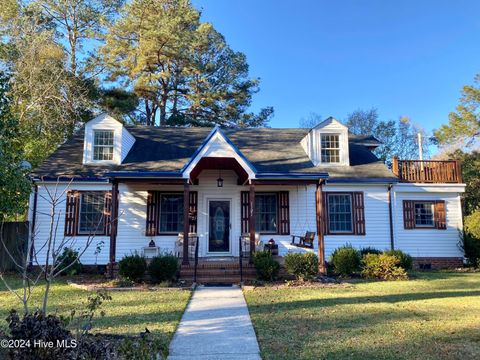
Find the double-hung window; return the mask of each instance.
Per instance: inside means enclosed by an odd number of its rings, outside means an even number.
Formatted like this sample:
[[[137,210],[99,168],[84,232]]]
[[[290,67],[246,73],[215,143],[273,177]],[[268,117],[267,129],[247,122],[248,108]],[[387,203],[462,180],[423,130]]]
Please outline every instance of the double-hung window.
[[[328,194],[328,226],[330,233],[336,233],[340,234],[345,233],[353,233],[353,223],[352,200],[352,194]]]
[[[255,221],[257,230],[262,233],[277,233],[278,215],[278,200],[277,193],[259,193],[255,195],[255,209],[256,217]]]
[[[164,193],[160,194],[160,205],[159,228],[159,232],[165,234],[183,232],[184,204],[183,194],[177,193],[179,194],[171,193],[172,194]]]
[[[94,130],[93,153],[93,161],[109,161],[113,160],[114,148],[114,130]]]
[[[404,229],[436,229],[443,230],[447,229],[447,218],[446,205],[444,200],[403,200],[403,211]]]
[[[434,202],[423,201],[421,202],[414,202],[415,222],[415,227],[420,227],[431,228],[435,227],[434,214]]]
[[[321,134],[321,163],[340,163],[340,142],[339,138],[340,138],[338,134]]]
[[[105,193],[98,191],[96,192],[80,192],[80,198],[79,217],[78,226],[78,234],[103,234],[105,231]]]

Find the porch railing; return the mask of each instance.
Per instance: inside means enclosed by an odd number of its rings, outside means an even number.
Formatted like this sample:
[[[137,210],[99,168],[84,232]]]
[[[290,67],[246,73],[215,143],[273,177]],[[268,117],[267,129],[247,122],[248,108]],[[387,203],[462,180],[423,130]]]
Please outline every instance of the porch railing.
[[[460,161],[454,160],[398,160],[395,156],[392,162],[392,171],[402,182],[421,183],[461,183],[462,181]]]

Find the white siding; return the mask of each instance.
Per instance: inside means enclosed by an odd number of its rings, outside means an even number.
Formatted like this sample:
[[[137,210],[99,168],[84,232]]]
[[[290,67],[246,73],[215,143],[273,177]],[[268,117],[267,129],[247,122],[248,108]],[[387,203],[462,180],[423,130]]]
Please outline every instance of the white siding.
[[[389,217],[388,194],[387,185],[361,185],[357,186],[347,185],[325,185],[323,191],[343,191],[347,192],[364,191],[365,222],[366,230],[366,235],[326,235],[324,240],[325,244],[325,251],[326,259],[337,248],[346,244],[350,244],[356,248],[371,247],[381,250],[390,249],[391,245],[390,236]]]
[[[122,127],[122,132],[121,155],[121,163],[125,159],[130,150],[135,142],[135,137],[131,135],[125,127]]]
[[[396,186],[393,200],[395,247],[407,252],[416,257],[453,257],[462,256],[458,243],[458,231],[462,226],[460,199],[458,192],[440,192],[444,187],[426,189]],[[119,212],[116,257],[117,261],[135,251],[141,252],[153,238],[163,252],[173,252],[176,236],[145,237],[147,190],[170,191],[183,191],[183,186],[144,185],[138,184],[131,185],[119,184]],[[379,249],[390,249],[390,236],[387,185],[380,185],[329,184],[324,186],[323,191],[363,191],[365,204],[366,236],[346,235],[325,235],[325,250],[327,259],[334,249],[345,244],[352,244],[356,249],[369,246]],[[231,199],[231,255],[238,256],[238,241],[241,230],[240,213],[241,209],[240,196],[241,191],[248,191],[250,187],[237,185],[237,177],[232,171],[221,171],[224,185],[221,189],[215,185],[219,174],[216,170],[205,170],[200,174],[199,185],[191,185],[190,190],[198,192],[198,233],[200,240],[200,256],[206,256],[208,243],[208,199]],[[264,186],[256,185],[256,192],[289,190],[290,210],[290,234],[295,235],[304,235],[307,230],[316,232],[315,199],[315,185],[303,186]],[[447,230],[403,230],[403,215],[402,200],[416,200],[435,200],[442,199],[446,201],[447,221]],[[45,186],[53,193],[55,185],[46,185],[40,184],[37,208],[35,247],[39,249],[48,236],[50,207],[47,201],[48,196]],[[82,264],[107,264],[109,256],[109,236],[95,237],[94,242],[82,257]],[[279,245],[280,256],[290,251],[302,252],[309,251],[317,251],[317,242],[313,250],[303,249],[290,245],[291,235],[262,235],[261,239],[266,242],[272,237]],[[69,188],[77,190],[111,190],[111,185],[103,183],[72,183]],[[56,241],[62,241],[64,230],[65,202],[63,197],[57,211],[59,222]],[[84,247],[85,237],[77,237],[74,241],[73,248],[80,249]],[[99,256],[94,255],[97,244],[104,242]],[[45,250],[38,254],[39,261],[45,262]],[[66,185],[62,183],[56,192],[61,193]]]
[[[408,253],[414,257],[463,257],[463,253],[459,247],[459,232],[462,227],[462,213],[459,193],[455,192],[446,193],[444,192],[434,192],[435,188],[429,187],[429,191],[418,192],[418,187],[414,193],[411,186],[403,188],[400,186],[396,186],[394,205],[395,213],[394,222],[395,244],[395,248],[399,249]],[[403,200],[444,200],[446,208],[446,216],[447,230],[429,229],[404,229],[403,216]],[[441,186],[436,191],[442,191]]]
[[[51,217],[52,207],[49,200],[49,191],[53,198],[59,198],[59,203],[56,207],[55,225],[58,225],[55,240],[56,244],[55,248],[59,249],[59,244],[65,239],[64,233],[66,202],[66,190],[111,190],[111,185],[103,183],[92,184],[83,184],[73,183],[69,185],[63,182],[57,186],[54,184],[38,184],[37,212],[36,217],[34,245],[38,260],[33,259],[33,265],[37,265],[37,261],[41,264],[44,264],[46,259],[46,243],[49,238],[49,233]],[[110,238],[107,236],[95,236],[87,249],[81,258],[81,262],[86,265],[103,264],[107,264],[109,259],[109,244]],[[86,248],[87,236],[78,236],[74,238],[67,237],[68,241],[66,246],[81,252]],[[95,254],[97,246],[101,247],[99,254]]]

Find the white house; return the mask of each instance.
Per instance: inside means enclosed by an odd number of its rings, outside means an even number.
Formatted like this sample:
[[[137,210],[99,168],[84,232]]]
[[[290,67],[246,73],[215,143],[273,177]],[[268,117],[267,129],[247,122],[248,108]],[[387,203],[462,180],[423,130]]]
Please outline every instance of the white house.
[[[277,243],[280,257],[290,251],[314,251],[319,255],[321,271],[329,254],[336,248],[347,243],[359,248],[400,249],[412,255],[418,264],[431,267],[457,266],[462,264],[463,254],[458,244],[462,221],[460,196],[466,186],[462,184],[459,164],[454,161],[393,161],[393,173],[371,152],[380,144],[374,137],[353,135],[337,120],[330,118],[312,129],[229,129],[126,126],[104,113],[93,119],[69,141],[64,144],[34,172],[35,191],[31,196],[30,216],[32,225],[31,238],[37,253],[35,261],[44,262],[46,254],[41,245],[48,237],[50,220],[48,195],[56,190],[64,199],[56,209],[60,220],[56,235],[59,241],[68,237],[78,249],[94,234],[93,243],[80,259],[84,265],[115,265],[122,257],[135,251],[146,255],[165,251],[177,254],[182,261],[183,269],[191,269],[197,243],[198,258],[217,264],[247,256],[259,246],[259,238],[265,245],[271,238]],[[292,235],[304,236],[307,232],[314,232],[314,242],[299,243],[298,237],[292,244]],[[189,233],[188,241],[183,241],[183,233]],[[153,239],[155,247],[148,248]]]

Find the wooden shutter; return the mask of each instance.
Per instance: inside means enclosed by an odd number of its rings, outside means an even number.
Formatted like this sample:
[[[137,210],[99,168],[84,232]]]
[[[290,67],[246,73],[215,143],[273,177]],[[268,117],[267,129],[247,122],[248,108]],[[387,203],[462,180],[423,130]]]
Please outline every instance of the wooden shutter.
[[[242,234],[244,234],[249,233],[249,227],[250,205],[250,198],[249,191],[242,191],[241,194],[241,230]]]
[[[442,230],[446,229],[446,214],[445,201],[443,200],[436,200],[434,206],[434,211],[435,227]]]
[[[354,231],[353,231],[355,235],[366,235],[365,222],[364,196],[363,192],[352,192],[353,213]]]
[[[104,197],[105,201],[104,202],[104,222],[105,234],[109,236],[110,237],[112,225],[111,227],[112,217],[112,192],[110,191],[106,191]]]
[[[403,208],[404,228],[407,229],[414,229],[415,227],[415,216],[414,201],[408,200],[403,200]]]
[[[323,210],[323,222],[322,227],[323,225],[323,230],[324,234],[330,234],[329,227],[329,222],[328,203],[328,192],[323,192],[322,194],[322,198],[323,204],[322,202]]]
[[[77,233],[78,222],[78,218],[80,194],[78,191],[68,191],[66,194],[66,208],[64,236],[75,236]]]
[[[192,233],[196,233],[197,231],[197,222],[198,200],[198,193],[195,191],[190,191],[189,194],[189,232]]]
[[[145,236],[155,236],[157,233],[157,218],[159,202],[159,193],[156,191],[148,191],[147,200],[147,206],[146,225],[146,229]]]
[[[278,193],[278,199],[279,205],[278,203],[279,216],[278,214],[279,222],[279,235],[290,235],[290,230],[289,207],[289,191],[282,191]]]

